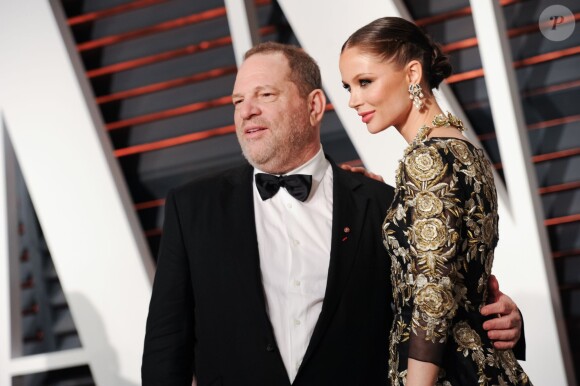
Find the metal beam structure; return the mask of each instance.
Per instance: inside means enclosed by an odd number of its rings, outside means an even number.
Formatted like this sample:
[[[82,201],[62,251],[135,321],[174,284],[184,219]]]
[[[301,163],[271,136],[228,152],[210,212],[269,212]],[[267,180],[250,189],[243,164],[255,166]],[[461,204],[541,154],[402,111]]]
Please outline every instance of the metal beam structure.
[[[510,241],[519,252],[511,256],[505,268],[527,278],[519,290],[529,299],[528,303],[526,327],[535,332],[544,331],[533,336],[535,346],[528,350],[529,362],[541,363],[542,371],[546,376],[546,380],[539,380],[538,375],[530,377],[538,384],[576,384],[557,283],[546,230],[544,224],[544,216],[538,193],[538,186],[530,149],[527,129],[520,98],[503,12],[498,2],[491,0],[470,0],[472,11],[491,109],[500,150],[511,210],[516,227]]]
[[[92,96],[59,2],[24,0],[17,2],[0,2],[0,46],[2,57],[0,64],[0,108],[17,159],[20,166],[83,346],[84,357],[88,363],[96,383],[100,385],[135,385],[140,383],[140,368],[146,318],[154,269],[152,260],[133,208],[132,203]],[[1,374],[20,374],[46,370],[52,363],[78,365],[78,351],[58,355],[46,354],[35,361],[9,357],[2,351]],[[3,322],[0,342],[9,342]],[[3,250],[2,263],[7,263]]]
[[[16,306],[20,304],[19,292],[14,279],[19,277],[17,268],[13,262],[15,256],[17,252],[15,248],[16,232],[16,216],[15,159],[3,121],[2,114],[0,110],[0,338],[3,342],[0,346],[0,385],[11,385],[11,373],[8,371],[12,357],[21,353],[21,345],[19,340],[14,340],[13,335],[21,337],[20,318],[20,313]]]
[[[236,62],[239,67],[243,59],[245,52],[255,45],[260,42],[255,2],[252,0],[223,0],[226,6],[228,21]]]
[[[33,355],[15,358],[10,362],[10,370],[7,374],[12,377],[34,373],[39,373],[89,364],[90,361],[85,350],[81,348],[73,349],[49,353]]]

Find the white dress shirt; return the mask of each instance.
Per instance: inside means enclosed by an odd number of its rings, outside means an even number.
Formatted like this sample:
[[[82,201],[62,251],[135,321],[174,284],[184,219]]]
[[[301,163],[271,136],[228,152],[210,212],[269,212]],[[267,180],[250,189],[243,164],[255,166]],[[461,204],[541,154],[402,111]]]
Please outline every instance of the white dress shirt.
[[[332,169],[321,148],[314,158],[303,165],[287,174],[312,174],[312,187],[309,196],[305,202],[301,202],[293,197],[282,187],[274,197],[263,202],[254,184],[254,208],[262,277],[269,315],[279,350],[291,382],[294,380],[305,353],[321,310],[326,287],[330,256],[333,200],[333,176]],[[256,169],[253,174],[262,172]]]

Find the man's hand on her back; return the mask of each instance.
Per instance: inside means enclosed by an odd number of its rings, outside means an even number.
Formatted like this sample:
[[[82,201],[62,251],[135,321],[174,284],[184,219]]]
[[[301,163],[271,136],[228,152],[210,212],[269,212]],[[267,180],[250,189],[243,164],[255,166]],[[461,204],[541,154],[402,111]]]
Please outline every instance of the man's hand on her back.
[[[342,169],[356,173],[360,173],[368,177],[384,183],[382,176],[378,175],[367,170],[366,168],[357,166],[352,166],[348,164],[341,164],[340,166]]]
[[[522,318],[517,306],[513,300],[499,290],[499,284],[495,275],[490,275],[488,282],[488,304],[481,309],[481,314],[485,316],[490,315],[497,315],[497,317],[486,321],[482,326],[487,332],[490,339],[494,341],[494,347],[498,349],[512,349],[516,344],[521,336]]]

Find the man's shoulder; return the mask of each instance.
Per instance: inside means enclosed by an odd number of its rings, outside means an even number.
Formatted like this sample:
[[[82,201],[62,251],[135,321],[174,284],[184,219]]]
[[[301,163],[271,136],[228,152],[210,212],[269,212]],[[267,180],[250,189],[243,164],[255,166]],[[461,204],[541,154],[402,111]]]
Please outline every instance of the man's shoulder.
[[[226,187],[241,183],[245,177],[250,177],[253,168],[247,164],[243,164],[216,173],[206,174],[192,180],[184,184],[170,190],[170,193],[177,197],[188,197],[197,196],[201,194],[207,195],[212,194]]]
[[[338,167],[334,170],[342,178],[352,183],[360,185],[360,187],[371,192],[381,195],[385,195],[392,196],[394,192],[394,188],[386,183],[370,178],[366,176],[361,173],[348,171],[344,170]]]
[[[360,173],[350,172],[338,167],[334,169],[336,177],[340,179],[352,188],[354,193],[364,195],[382,210],[385,210],[392,203],[394,196],[394,188],[386,183],[375,180],[371,178],[367,177]]]

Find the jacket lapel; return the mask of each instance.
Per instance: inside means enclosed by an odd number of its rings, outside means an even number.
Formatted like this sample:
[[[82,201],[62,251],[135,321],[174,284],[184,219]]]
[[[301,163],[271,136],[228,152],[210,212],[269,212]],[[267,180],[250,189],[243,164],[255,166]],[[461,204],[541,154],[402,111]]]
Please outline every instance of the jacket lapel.
[[[261,273],[259,253],[255,220],[253,189],[253,169],[249,164],[228,177],[231,187],[221,202],[231,205],[228,210],[231,215],[227,217],[233,222],[231,229],[236,233],[231,239],[232,245],[228,246],[234,248],[233,256],[238,269],[241,292],[233,296],[244,297],[244,303],[248,305],[248,313],[254,316],[255,323],[261,324],[267,340],[264,344],[264,349],[267,345],[276,343],[274,332],[268,315]],[[280,373],[287,375],[282,359],[278,352],[278,369]]]
[[[336,166],[335,162],[330,161],[333,168],[333,216],[330,261],[325,295],[321,312],[302,363],[302,367],[308,360],[320,342],[335,312],[350,276],[351,268],[356,258],[360,236],[365,217],[368,201],[367,197],[355,192],[360,183],[346,172]]]
[[[231,184],[231,188],[222,202],[227,202],[230,206],[228,211],[233,214],[230,218],[233,223],[231,228],[235,234],[231,239],[232,245],[227,247],[235,250],[234,259],[238,269],[240,282],[245,295],[255,308],[256,320],[264,322],[267,330],[273,340],[273,331],[266,310],[266,304],[261,276],[259,254],[255,221],[253,194],[253,169],[250,165],[246,165],[241,172],[231,174],[228,179]]]

